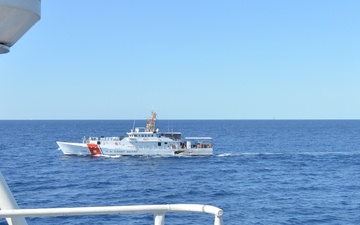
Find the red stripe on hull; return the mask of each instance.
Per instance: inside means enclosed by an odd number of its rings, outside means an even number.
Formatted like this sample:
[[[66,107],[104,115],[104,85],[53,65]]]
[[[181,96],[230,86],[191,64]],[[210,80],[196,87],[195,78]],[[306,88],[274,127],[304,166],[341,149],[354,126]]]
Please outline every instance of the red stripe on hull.
[[[91,154],[92,155],[100,155],[102,154],[100,149],[98,145],[96,144],[87,144],[88,147]]]

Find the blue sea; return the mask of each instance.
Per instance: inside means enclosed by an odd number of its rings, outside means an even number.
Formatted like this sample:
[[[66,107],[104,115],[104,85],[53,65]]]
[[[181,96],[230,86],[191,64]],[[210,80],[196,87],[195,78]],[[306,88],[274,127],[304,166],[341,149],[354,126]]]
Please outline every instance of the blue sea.
[[[0,121],[0,169],[21,208],[75,207],[90,206],[105,206],[151,204],[208,204],[224,209],[224,225],[257,224],[360,224],[360,120],[191,120],[157,121],[157,127],[162,131],[180,131],[185,136],[209,136],[213,137],[214,155],[210,157],[124,157],[117,158],[65,156],[58,149],[56,141],[80,142],[84,136],[124,136],[133,126],[133,120],[75,121]],[[137,215],[117,215],[62,217],[28,218],[28,224],[122,224],[126,225],[145,224],[153,224],[153,214],[139,214]],[[212,215],[185,213],[167,213],[164,224],[213,224],[214,219]],[[136,121],[136,126],[145,126],[145,121]],[[1,219],[0,224],[6,224],[5,220]]]

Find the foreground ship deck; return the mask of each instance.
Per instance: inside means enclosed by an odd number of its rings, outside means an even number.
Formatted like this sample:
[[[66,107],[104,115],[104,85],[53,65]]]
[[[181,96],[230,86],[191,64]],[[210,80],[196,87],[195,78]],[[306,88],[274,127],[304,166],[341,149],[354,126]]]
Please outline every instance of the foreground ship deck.
[[[161,132],[155,128],[156,113],[152,112],[151,118],[147,119],[148,123],[145,128],[138,127],[127,133],[128,137],[89,137],[88,139],[84,138],[82,143],[58,142],[57,143],[62,152],[66,155],[76,155],[109,156],[113,157],[120,156],[211,156],[213,151],[211,137],[187,137],[183,140],[180,132]]]

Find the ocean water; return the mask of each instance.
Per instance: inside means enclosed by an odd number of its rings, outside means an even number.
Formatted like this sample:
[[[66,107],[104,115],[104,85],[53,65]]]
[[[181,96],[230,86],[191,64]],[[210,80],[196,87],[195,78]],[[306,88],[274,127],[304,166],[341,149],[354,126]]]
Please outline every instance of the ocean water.
[[[228,120],[191,120],[157,121],[157,127],[163,131],[173,130],[182,132],[184,136],[212,136],[214,145],[214,157],[127,157],[113,158],[64,156],[57,146],[56,141],[81,141],[83,136],[122,136],[133,127],[133,121],[107,121],[0,121],[0,169],[21,208],[68,207],[190,203],[214,205],[224,210],[224,225],[258,224],[360,224],[360,121],[356,120]],[[138,215],[118,215],[61,217],[27,218],[28,224],[153,224],[153,214],[140,214]],[[164,224],[213,224],[213,215],[183,213],[167,213]],[[145,126],[145,121],[137,121],[135,126]],[[7,224],[2,218],[0,224]]]

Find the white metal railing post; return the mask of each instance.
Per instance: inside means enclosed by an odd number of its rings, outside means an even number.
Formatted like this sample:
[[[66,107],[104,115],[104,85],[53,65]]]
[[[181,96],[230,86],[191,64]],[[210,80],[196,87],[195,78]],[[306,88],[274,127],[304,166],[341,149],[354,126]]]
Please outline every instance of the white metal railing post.
[[[223,225],[223,220],[222,216],[215,216],[214,225]]]
[[[165,221],[165,213],[157,213],[159,214],[154,214],[154,225],[164,225]]]
[[[3,177],[2,173],[0,171],[0,209],[3,210],[19,209],[19,208],[4,178]],[[20,217],[12,218],[14,217],[9,217],[5,219],[7,221],[9,225],[27,225],[27,223],[24,217]]]

